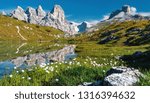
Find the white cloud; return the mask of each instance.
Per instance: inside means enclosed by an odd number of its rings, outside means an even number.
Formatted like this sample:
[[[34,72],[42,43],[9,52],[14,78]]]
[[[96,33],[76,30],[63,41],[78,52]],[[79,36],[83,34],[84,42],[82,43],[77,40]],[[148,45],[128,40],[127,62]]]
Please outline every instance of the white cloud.
[[[150,12],[139,12],[138,14],[142,15],[143,16],[150,16]]]
[[[106,20],[109,19],[109,15],[104,15],[102,20]]]
[[[88,23],[92,25],[94,25],[100,22],[100,20],[89,20]]]
[[[136,14],[137,10],[135,7],[131,7],[131,12],[132,14]]]

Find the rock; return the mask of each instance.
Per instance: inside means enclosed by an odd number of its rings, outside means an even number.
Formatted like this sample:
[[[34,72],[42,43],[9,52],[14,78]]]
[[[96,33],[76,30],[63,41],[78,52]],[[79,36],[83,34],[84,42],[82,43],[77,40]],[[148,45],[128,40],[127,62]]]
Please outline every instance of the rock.
[[[91,27],[90,23],[84,21],[84,22],[79,25],[78,26],[79,32],[84,32],[89,28]]]
[[[41,5],[40,4],[36,10],[38,18],[40,21],[46,16],[46,13],[43,9]]]
[[[28,17],[27,19],[27,15],[24,11],[19,5],[16,10],[15,10],[11,13],[11,17],[15,18],[19,20],[27,21]]]
[[[144,20],[142,19],[146,20],[150,20],[150,16],[146,16],[138,14],[137,15],[136,8],[134,7],[132,7],[128,5],[123,5],[125,6],[121,6],[123,7],[119,10],[115,10],[117,11],[112,12],[107,20],[107,21],[111,20],[109,21],[114,20],[120,21],[131,20]]]
[[[135,57],[139,57],[143,55],[143,52],[139,51],[137,51],[132,55]]]
[[[20,7],[19,7],[13,12],[11,17],[13,17],[19,20],[22,20],[32,24],[36,24],[44,26],[49,26],[53,27],[57,29],[59,29],[70,35],[74,35],[78,33],[77,26],[78,25],[75,25],[69,22],[65,19],[65,15],[64,10],[60,7],[62,6],[56,5],[55,5],[52,11],[47,13],[42,9],[42,6],[40,6],[36,9],[32,8],[33,7],[28,7],[25,13],[24,10]]]
[[[118,40],[120,38],[117,36],[110,36],[106,37],[100,40],[102,41],[98,42],[101,44],[104,44],[110,41],[114,40]]]
[[[130,13],[129,14],[131,13],[131,9],[129,5],[125,5],[122,7],[122,11],[126,13]]]
[[[53,15],[55,19],[56,17],[59,21],[64,23],[65,21],[65,15],[63,9],[62,10],[61,6],[57,5],[55,5],[51,12]]]
[[[80,85],[77,86],[102,86],[103,82],[100,80],[93,82],[85,82]]]
[[[32,24],[39,24],[37,23],[41,21],[39,20],[38,19],[37,14],[35,9],[31,7],[28,7],[26,11],[26,13],[28,17],[28,22]]]
[[[133,68],[123,67],[114,67],[112,68],[107,72],[105,77],[104,80],[103,84],[107,86],[132,86],[136,84],[139,80],[139,77],[143,75],[137,70]]]

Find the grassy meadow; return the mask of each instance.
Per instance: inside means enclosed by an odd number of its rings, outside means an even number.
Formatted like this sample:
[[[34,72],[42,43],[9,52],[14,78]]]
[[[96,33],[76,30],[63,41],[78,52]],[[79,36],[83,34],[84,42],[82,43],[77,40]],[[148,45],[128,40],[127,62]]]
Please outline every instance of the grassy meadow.
[[[148,53],[147,56],[143,56],[144,62],[132,62],[119,60],[119,57],[124,55],[129,56],[138,51],[146,52],[150,50],[149,38],[144,39],[143,37],[147,37],[150,30],[149,29],[150,21],[132,21],[117,23],[117,22],[110,25],[109,22],[107,25],[103,24],[103,26],[98,25],[99,30],[91,32],[80,34],[76,37],[64,38],[64,34],[62,31],[49,27],[44,27],[36,25],[30,24],[10,18],[11,17],[0,16],[0,61],[2,61],[30,54],[45,52],[56,50],[63,48],[66,43],[68,45],[73,44],[77,45],[75,51],[78,56],[74,59],[70,61],[56,62],[52,63],[48,65],[39,65],[23,70],[19,68],[14,68],[13,72],[4,76],[0,81],[0,86],[76,86],[81,84],[84,82],[93,82],[104,79],[105,74],[111,67],[118,66],[125,66],[134,67],[139,70],[145,75],[144,78],[140,78],[140,82],[136,85],[150,85],[150,67],[146,65],[150,64]],[[101,40],[111,35],[120,37],[117,41],[113,39],[105,44],[100,44]],[[27,39],[26,41],[22,40],[17,30],[16,26],[20,27],[20,34]],[[125,41],[131,37],[134,39],[129,40],[129,45],[125,45]],[[139,32],[133,31],[138,28]],[[140,58],[131,58],[134,60],[138,59]]]

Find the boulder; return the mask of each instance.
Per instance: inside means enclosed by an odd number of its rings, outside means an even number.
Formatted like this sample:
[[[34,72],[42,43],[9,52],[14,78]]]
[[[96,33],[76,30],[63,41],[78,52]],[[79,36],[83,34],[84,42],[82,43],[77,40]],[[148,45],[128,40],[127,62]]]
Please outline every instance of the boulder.
[[[143,75],[137,70],[133,68],[123,67],[114,67],[112,68],[107,72],[103,82],[104,85],[109,86],[132,86],[136,84],[139,80],[139,77]]]

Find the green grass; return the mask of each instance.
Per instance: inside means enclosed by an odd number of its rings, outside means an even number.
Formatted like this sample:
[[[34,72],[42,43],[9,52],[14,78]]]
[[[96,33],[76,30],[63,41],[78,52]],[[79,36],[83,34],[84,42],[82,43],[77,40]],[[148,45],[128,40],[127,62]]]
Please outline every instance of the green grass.
[[[12,86],[50,86],[70,86],[79,85],[86,81],[86,82],[90,82],[102,79],[104,76],[106,71],[104,71],[106,67],[107,66],[94,66],[91,60],[87,58],[86,62],[84,61],[78,60],[70,61],[62,63],[56,63],[49,65],[51,66],[39,67],[35,67],[28,69],[24,70],[26,71],[19,70],[21,69],[14,70],[12,74],[4,76],[2,80],[0,80],[0,85],[7,86],[11,85]]]
[[[51,27],[41,26],[36,25],[23,22],[24,21],[19,21],[15,19],[9,17],[3,16],[0,15],[0,41],[6,41],[10,40],[17,41],[24,41],[19,35],[17,31],[16,25],[17,26],[20,28],[20,33],[21,33],[23,37],[27,39],[27,41],[53,41],[58,39],[58,34],[62,39],[64,35],[64,33],[62,31],[55,29]]]
[[[39,66],[28,69],[26,69],[23,73],[20,69],[14,70],[12,74],[7,75],[1,80],[0,81],[0,85],[4,85],[23,86],[25,85],[30,86],[30,85],[35,86],[70,86],[79,85],[83,83],[84,82],[93,82],[97,80],[102,80],[107,70],[115,66],[123,66],[121,65],[127,66],[126,62],[122,61],[119,60],[115,58],[116,56],[129,55],[130,55],[136,51],[146,51],[148,47],[147,45],[143,46],[135,46],[131,47],[123,46],[116,46],[116,47],[109,45],[101,45],[97,44],[94,42],[85,42],[87,43],[77,44],[76,52],[78,56],[75,60],[66,62],[59,63],[57,62],[53,64],[43,67],[39,67]],[[143,72],[147,77],[143,79],[140,80],[142,81],[137,84],[139,85],[144,85],[145,81],[149,78],[149,72]],[[28,78],[32,78],[29,81]],[[9,76],[13,75],[12,76],[12,77]],[[144,81],[144,83],[141,82]]]
[[[116,45],[120,46],[127,45],[133,46],[137,45],[150,44],[150,39],[149,35],[150,31],[150,21],[146,20],[139,20],[135,21],[129,21],[119,22],[115,22],[112,24],[102,23],[97,24],[97,26],[98,30],[90,32],[83,33],[82,35],[75,38],[74,40],[80,42],[93,41],[97,41],[97,43],[101,42],[102,39],[112,36],[116,36],[119,38],[116,40],[111,40],[105,43],[106,44]],[[124,43],[131,37],[133,38],[127,42],[129,43]],[[139,32],[136,30],[134,29],[138,29],[140,30]]]
[[[4,42],[0,42],[0,61],[6,60],[18,57],[18,56],[22,56],[30,54],[40,53],[44,52],[48,52],[60,49],[64,47],[64,44],[60,44],[58,45],[57,43],[51,42],[36,42],[38,41],[32,42],[23,42],[5,41],[6,42],[2,41]]]

